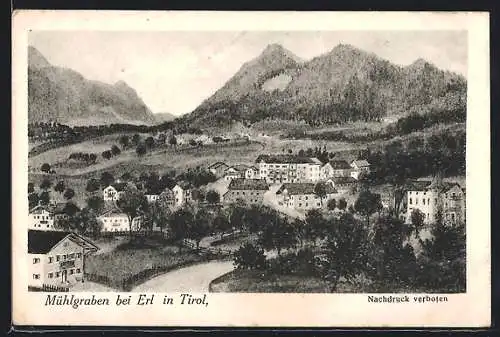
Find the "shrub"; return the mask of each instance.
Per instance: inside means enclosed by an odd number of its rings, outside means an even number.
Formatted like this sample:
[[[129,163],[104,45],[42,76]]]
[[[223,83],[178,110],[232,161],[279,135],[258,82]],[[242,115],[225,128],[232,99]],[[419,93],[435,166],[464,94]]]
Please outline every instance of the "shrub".
[[[263,249],[250,243],[248,243],[238,249],[234,254],[234,262],[239,269],[257,269],[261,270],[265,269],[266,265],[266,260]]]

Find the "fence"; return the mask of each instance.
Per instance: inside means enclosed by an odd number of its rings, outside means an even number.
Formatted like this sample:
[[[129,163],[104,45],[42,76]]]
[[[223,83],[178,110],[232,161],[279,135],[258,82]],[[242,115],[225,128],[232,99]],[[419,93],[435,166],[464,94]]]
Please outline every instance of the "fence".
[[[64,287],[51,285],[45,285],[45,284],[40,287],[32,286],[28,286],[28,291],[33,292],[69,292],[69,288],[68,287]]]

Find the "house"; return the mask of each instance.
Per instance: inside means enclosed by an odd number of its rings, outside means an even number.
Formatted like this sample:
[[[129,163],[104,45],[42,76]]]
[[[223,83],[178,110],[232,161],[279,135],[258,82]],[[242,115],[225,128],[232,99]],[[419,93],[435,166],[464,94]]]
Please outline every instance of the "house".
[[[423,213],[424,217],[424,224],[430,224],[439,220],[439,213],[441,213],[442,221],[447,224],[454,224],[465,221],[465,190],[461,188],[459,184],[456,183],[442,182],[436,179],[432,181],[416,181],[407,186],[407,203],[406,222],[411,223],[412,212],[417,209]]]
[[[170,208],[174,208],[175,206],[175,197],[174,192],[170,189],[166,188],[162,193],[160,193],[158,200],[160,201],[166,206]]]
[[[223,195],[223,202],[227,204],[233,203],[240,199],[244,201],[249,204],[262,204],[265,193],[269,190],[269,186],[264,179],[252,179],[236,178],[231,181],[228,187],[228,191]]]
[[[273,184],[278,183],[307,182],[317,182],[320,178],[320,172],[321,162],[316,158],[303,157],[294,155],[260,155],[256,160],[256,164],[258,164],[260,178],[264,179],[269,183]]]
[[[333,177],[335,178],[331,178],[326,181],[327,185],[330,185],[334,187],[338,192],[339,193],[348,193],[352,191],[357,185],[357,180],[351,177]]]
[[[28,286],[35,287],[41,287],[45,285],[56,286],[67,286],[83,280],[85,269],[85,265],[84,261],[86,256],[99,250],[97,246],[87,239],[75,233],[59,231],[50,231],[28,230],[28,257],[29,269]]]
[[[123,193],[124,190],[126,186],[126,183],[120,182],[119,183],[115,183],[110,185],[103,190],[103,197],[104,201],[117,201]]]
[[[351,162],[352,171],[351,173],[351,177],[357,180],[362,176],[370,173],[370,164],[365,160],[355,160]]]
[[[206,145],[206,144],[210,144],[214,143],[211,137],[210,137],[207,135],[203,134],[194,139],[198,143],[200,143]]]
[[[224,172],[224,180],[229,181],[233,179],[244,178],[248,167],[244,165],[235,165],[227,168]]]
[[[214,174],[215,176],[219,178],[223,176],[224,175],[224,171],[229,168],[229,166],[223,162],[218,162],[211,164],[208,168],[208,170]]]
[[[102,227],[101,231],[104,233],[113,232],[127,232],[130,230],[129,223],[129,216],[117,208],[113,208],[105,211],[99,216],[96,218],[102,223]]]
[[[247,179],[260,179],[259,170],[255,167],[253,166],[249,166],[245,171],[245,176],[243,176]]]
[[[188,203],[192,202],[192,191],[188,183],[182,182],[180,182],[176,184],[172,190],[173,193],[175,198],[175,207],[180,207]]]
[[[28,222],[28,229],[49,230],[54,230],[54,214],[49,206],[44,206],[40,205],[35,207],[29,211]]]
[[[346,177],[350,176],[351,172],[353,169],[346,160],[332,160],[321,166],[320,177],[322,180],[326,180],[330,178],[337,177]]]
[[[153,203],[157,201],[158,200],[159,200],[160,195],[158,194],[145,194],[146,200],[147,198],[148,203]]]
[[[285,183],[280,187],[276,193],[276,195],[281,197],[281,202],[287,207],[295,209],[304,210],[315,209],[323,207],[337,192],[335,188],[329,184],[325,184],[326,191],[326,195],[323,197],[318,196],[315,192],[315,188],[316,184],[312,183]]]

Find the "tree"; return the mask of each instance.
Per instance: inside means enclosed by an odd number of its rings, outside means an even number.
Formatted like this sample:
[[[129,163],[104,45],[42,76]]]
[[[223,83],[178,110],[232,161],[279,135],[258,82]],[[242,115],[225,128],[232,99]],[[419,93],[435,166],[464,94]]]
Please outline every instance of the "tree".
[[[54,188],[55,191],[60,193],[64,192],[65,188],[65,184],[63,180],[57,182]]]
[[[145,139],[145,144],[148,149],[150,149],[154,147],[155,143],[154,138],[150,136]]]
[[[129,143],[129,137],[126,135],[122,135],[121,137],[120,135],[119,142],[123,149],[126,149],[128,147]]]
[[[110,150],[105,150],[107,151],[103,151],[101,155],[102,155],[103,158],[109,160],[112,156],[112,154]]]
[[[136,148],[136,152],[138,156],[142,156],[146,154],[147,150],[144,144],[140,143],[142,144],[138,144]]]
[[[120,154],[121,152],[121,151],[118,146],[114,145],[112,145],[111,150],[112,155],[115,156]]]
[[[210,228],[208,222],[210,217],[208,213],[203,209],[199,209],[196,213],[191,224],[188,228],[188,237],[196,242],[196,248],[199,249],[200,240],[209,234]]]
[[[104,201],[102,197],[98,195],[93,195],[89,197],[86,202],[88,209],[92,210],[96,213],[98,214],[99,213],[103,210],[104,206]]]
[[[456,226],[447,226],[436,222],[431,231],[431,238],[421,242],[422,248],[422,254],[418,257],[419,272],[417,275],[417,280],[418,284],[434,291],[451,292],[464,292],[466,289],[466,241],[465,224]]]
[[[214,190],[209,190],[206,194],[206,201],[211,204],[216,204],[220,202],[220,196],[218,192]]]
[[[169,139],[169,144],[175,147],[176,146],[178,142],[177,141],[177,137],[176,139],[175,135],[171,135],[171,137]]]
[[[159,144],[165,144],[166,138],[166,134],[164,133],[159,133],[158,136],[158,140]]]
[[[93,163],[95,163],[97,159],[97,155],[94,153],[90,153],[92,154],[89,154],[88,158],[88,162]]]
[[[30,194],[34,192],[34,184],[32,183],[28,183],[28,194]]]
[[[64,191],[64,194],[63,195],[66,200],[70,200],[74,197],[75,193],[74,189],[68,188]]]
[[[323,199],[326,197],[327,193],[326,187],[325,183],[321,182],[319,182],[315,185],[314,189],[314,193],[320,198],[321,205],[323,205]]]
[[[214,230],[219,231],[221,236],[221,241],[223,237],[223,236],[227,231],[231,230],[231,225],[226,215],[222,212],[218,212],[218,213],[213,220],[213,226]]]
[[[39,204],[39,198],[38,194],[34,193],[32,193],[28,195],[29,208],[31,209]]]
[[[64,213],[70,217],[73,217],[79,210],[79,208],[72,202],[67,202],[64,207],[63,210]]]
[[[287,218],[276,217],[275,221],[272,221],[266,224],[263,229],[259,236],[259,242],[263,248],[270,250],[275,248],[279,257],[282,249],[287,248],[294,246],[297,240],[297,237],[295,229],[290,223]]]
[[[173,212],[170,218],[170,233],[172,238],[177,241],[180,254],[183,244],[184,244],[184,240],[187,236],[187,230],[191,225],[193,221],[193,216],[191,212],[187,209],[180,209],[174,212]]]
[[[416,238],[420,237],[419,236],[420,230],[423,228],[425,215],[423,212],[418,209],[414,209],[411,213],[411,221],[412,229],[414,233]]]
[[[323,277],[330,282],[332,292],[336,291],[339,279],[343,277],[348,280],[352,280],[360,273],[364,272],[367,268],[368,248],[368,233],[366,229],[354,219],[352,214],[345,213],[327,234],[327,239],[324,248],[326,251],[326,260],[325,267],[322,271]]]
[[[51,169],[51,166],[47,163],[43,163],[41,166],[41,171],[45,173],[49,173]]]
[[[45,205],[45,206],[49,204],[50,202],[50,194],[49,192],[45,190],[46,191],[41,192],[39,196],[39,202],[41,205]]]
[[[117,202],[117,206],[128,216],[129,222],[129,233],[132,237],[132,223],[135,218],[140,215],[145,214],[148,210],[148,202],[146,198],[142,192],[130,186],[126,186],[121,197]]]
[[[366,217],[367,226],[369,226],[369,218],[373,213],[378,212],[382,209],[381,199],[380,194],[373,193],[368,190],[363,190],[359,195],[354,205],[354,210],[360,214]]]
[[[161,198],[158,200],[149,207],[146,218],[146,226],[152,231],[155,225],[159,227],[162,233],[167,226],[171,212],[169,207],[164,200]]]
[[[199,189],[193,189],[191,192],[191,196],[193,200],[199,202],[203,202],[205,199],[205,195],[203,191]]]
[[[87,181],[86,190],[87,192],[92,193],[99,190],[100,189],[100,185],[99,181],[93,178],[92,178]]]
[[[138,145],[141,140],[141,136],[138,134],[134,134],[132,137],[132,143],[136,145]]]
[[[104,186],[106,187],[110,185],[115,181],[114,176],[110,173],[106,171],[104,172],[102,172],[100,178],[100,185],[104,187]]]
[[[328,209],[330,210],[334,210],[336,207],[336,200],[334,199],[330,199],[327,204]]]
[[[308,236],[311,241],[316,245],[317,239],[323,238],[325,233],[326,227],[326,222],[319,210],[314,209],[307,212],[306,215],[305,222],[308,227]]]
[[[40,184],[40,187],[42,190],[47,191],[52,185],[52,183],[50,179],[45,178],[45,180],[44,178]]]
[[[341,200],[340,198],[337,206],[339,210],[345,210],[347,207],[347,200],[346,202],[345,198],[341,198]]]
[[[239,269],[264,270],[266,266],[266,258],[263,249],[257,246],[250,243],[246,243],[238,249],[234,254],[233,260],[235,265]]]

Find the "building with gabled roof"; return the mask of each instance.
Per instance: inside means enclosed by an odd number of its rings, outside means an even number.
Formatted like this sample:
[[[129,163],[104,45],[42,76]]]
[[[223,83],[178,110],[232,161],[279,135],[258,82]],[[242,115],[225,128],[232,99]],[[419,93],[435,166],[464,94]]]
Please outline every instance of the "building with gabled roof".
[[[54,221],[54,214],[49,206],[38,205],[29,211],[28,220],[28,229],[47,230],[55,230]]]
[[[103,189],[103,197],[104,201],[117,201],[123,193],[127,185],[127,183],[123,182],[118,182],[116,183],[110,184],[110,185]]]
[[[305,210],[321,208],[338,192],[331,184],[324,184],[325,190],[325,196],[323,197],[318,196],[315,192],[316,184],[312,183],[285,183],[277,190],[276,195],[281,197],[281,201],[285,206],[299,210]]]
[[[330,178],[337,177],[346,177],[350,176],[351,172],[353,169],[346,160],[331,160],[326,163],[321,167],[320,176],[321,180],[326,180]]]
[[[225,170],[230,166],[225,163],[220,161],[214,163],[209,166],[208,165],[208,170],[214,174],[215,176],[219,178],[223,176]]]
[[[249,204],[261,204],[263,201],[264,195],[269,189],[269,185],[265,180],[261,179],[254,179],[236,178],[231,181],[228,187],[228,191],[223,195],[223,202],[227,204],[229,203],[233,203],[240,199],[244,201]]]
[[[97,246],[89,240],[80,235],[71,232],[57,231],[50,231],[28,230],[28,254],[29,274],[28,285],[34,287],[41,287],[45,285],[54,286],[67,286],[83,280],[85,269],[85,257],[99,250]]]
[[[259,177],[272,184],[279,183],[317,182],[320,178],[320,168],[323,163],[316,158],[285,154],[281,154],[277,155],[261,155],[255,160],[259,167]]]

